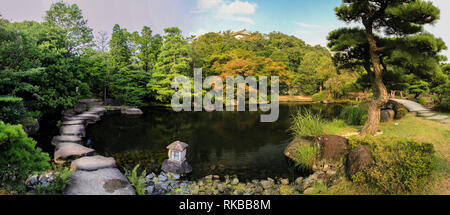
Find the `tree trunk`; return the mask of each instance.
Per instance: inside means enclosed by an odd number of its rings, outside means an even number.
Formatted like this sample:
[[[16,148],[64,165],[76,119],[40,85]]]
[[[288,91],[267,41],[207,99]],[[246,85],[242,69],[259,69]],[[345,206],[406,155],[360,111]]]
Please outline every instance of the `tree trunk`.
[[[372,26],[365,25],[366,29],[366,35],[368,40],[370,57],[374,71],[373,79],[371,79],[371,84],[373,91],[373,96],[369,105],[368,114],[368,119],[365,124],[361,132],[361,135],[369,134],[373,135],[377,133],[380,121],[380,111],[382,106],[387,103],[388,99],[388,95],[387,90],[383,82],[382,77],[383,69],[382,69],[379,57],[377,53],[378,49],[372,30]]]

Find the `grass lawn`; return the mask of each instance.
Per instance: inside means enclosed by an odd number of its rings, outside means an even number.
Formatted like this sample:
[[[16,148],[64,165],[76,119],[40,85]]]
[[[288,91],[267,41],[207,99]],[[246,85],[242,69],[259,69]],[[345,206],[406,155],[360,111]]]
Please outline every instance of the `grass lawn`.
[[[434,186],[420,194],[437,194],[450,195],[450,124],[442,124],[438,122],[428,120],[415,116],[415,113],[410,113],[402,119],[380,124],[380,130],[384,133],[380,135],[383,136],[399,139],[414,139],[421,142],[433,143],[436,151],[436,166],[433,175]],[[357,187],[347,179],[342,179],[341,182],[329,189],[325,194],[375,194],[366,188]],[[330,135],[331,134],[346,136],[358,132],[361,128],[361,126],[349,126],[339,120],[335,120],[324,127]]]

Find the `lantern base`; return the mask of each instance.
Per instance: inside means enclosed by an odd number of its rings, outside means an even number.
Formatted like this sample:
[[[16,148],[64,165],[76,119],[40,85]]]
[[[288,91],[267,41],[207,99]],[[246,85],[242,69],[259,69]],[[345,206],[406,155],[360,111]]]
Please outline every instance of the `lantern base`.
[[[163,162],[161,169],[166,172],[169,172],[179,174],[186,174],[192,172],[192,166],[186,161],[184,161],[180,163],[171,161],[167,159]]]

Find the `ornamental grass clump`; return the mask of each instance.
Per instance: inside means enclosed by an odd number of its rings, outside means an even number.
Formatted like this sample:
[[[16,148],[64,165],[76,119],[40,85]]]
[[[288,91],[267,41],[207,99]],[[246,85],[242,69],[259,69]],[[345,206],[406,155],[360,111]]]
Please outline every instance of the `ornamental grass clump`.
[[[300,146],[295,149],[294,154],[293,160],[295,161],[295,166],[301,170],[311,170],[318,157],[319,154],[318,147],[314,145],[305,144]]]
[[[292,119],[290,129],[294,134],[297,137],[302,137],[307,136],[311,137],[316,136],[323,134],[324,134],[324,127],[325,123],[321,116],[307,109],[300,109],[290,114]]]
[[[366,122],[368,114],[368,110],[362,106],[360,105],[352,105],[344,107],[340,115],[340,118],[346,121],[347,124],[352,125],[362,125]]]
[[[373,187],[380,192],[384,194],[402,194],[417,193],[422,191],[430,181],[433,168],[434,168],[434,149],[432,144],[424,143],[419,143],[413,140],[396,140],[379,137],[366,136],[362,137],[352,136],[349,140],[350,144],[354,147],[358,145],[366,145],[371,149],[375,162],[368,168],[355,174],[352,179],[355,183],[367,185]]]

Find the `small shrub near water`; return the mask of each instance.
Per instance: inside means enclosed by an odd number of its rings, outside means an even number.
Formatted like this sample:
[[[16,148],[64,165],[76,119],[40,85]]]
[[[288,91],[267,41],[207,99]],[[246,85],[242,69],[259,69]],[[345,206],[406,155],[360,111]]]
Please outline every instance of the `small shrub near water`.
[[[368,114],[368,110],[360,105],[350,105],[352,106],[348,106],[344,107],[339,117],[346,121],[347,124],[352,125],[362,125],[366,122]]]
[[[128,179],[133,187],[135,187],[136,191],[138,194],[139,195],[145,195],[146,193],[145,176],[146,178],[146,170],[144,170],[140,173],[142,174],[138,174],[138,170],[140,165],[138,164],[133,168],[131,172],[127,170],[125,170],[125,174]]]
[[[311,110],[305,109],[300,109],[295,112],[291,114],[292,122],[290,128],[290,129],[294,134],[294,135],[298,137],[309,136],[316,136],[320,135],[324,133],[324,129],[323,128],[325,123],[319,114],[312,113]]]
[[[361,144],[369,146],[374,157],[375,162],[372,166],[365,170],[357,173],[352,178],[355,183],[362,184],[366,184],[375,188],[379,191],[386,194],[395,194],[416,193],[421,191],[428,184],[434,165],[434,150],[432,144],[423,143],[419,143],[413,140],[395,140],[379,137],[374,137],[370,136],[360,137],[355,136],[349,138],[349,143],[354,147]]]

